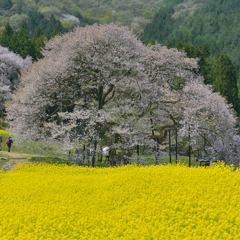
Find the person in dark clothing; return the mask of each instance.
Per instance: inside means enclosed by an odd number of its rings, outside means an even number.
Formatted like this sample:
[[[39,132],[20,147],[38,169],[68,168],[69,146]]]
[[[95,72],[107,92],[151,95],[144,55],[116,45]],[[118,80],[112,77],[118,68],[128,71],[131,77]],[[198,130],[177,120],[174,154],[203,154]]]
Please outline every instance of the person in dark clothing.
[[[6,144],[8,148],[8,152],[12,151],[11,150],[11,149],[13,142],[12,137],[8,136],[6,140]]]

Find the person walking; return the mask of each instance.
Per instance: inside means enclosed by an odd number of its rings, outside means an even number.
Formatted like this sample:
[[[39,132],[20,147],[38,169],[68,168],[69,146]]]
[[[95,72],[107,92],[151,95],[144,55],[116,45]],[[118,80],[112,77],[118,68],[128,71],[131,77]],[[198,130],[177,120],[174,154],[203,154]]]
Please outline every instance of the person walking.
[[[110,148],[111,147],[107,146],[103,148],[102,151],[103,153],[106,157],[107,162],[109,163],[110,157]]]
[[[12,151],[11,150],[11,149],[13,142],[12,137],[8,136],[6,140],[6,144],[8,148],[8,152]]]

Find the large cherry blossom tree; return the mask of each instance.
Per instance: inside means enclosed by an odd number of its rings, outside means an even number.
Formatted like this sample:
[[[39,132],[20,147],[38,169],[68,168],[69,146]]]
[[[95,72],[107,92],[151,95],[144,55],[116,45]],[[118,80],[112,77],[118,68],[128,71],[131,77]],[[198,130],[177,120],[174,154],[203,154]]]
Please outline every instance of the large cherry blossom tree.
[[[201,150],[204,155],[214,157],[215,159],[222,160],[233,163],[234,165],[238,165],[240,151],[239,144],[239,137],[235,128],[237,121],[233,111],[224,98],[217,93],[213,93],[211,87],[195,82],[189,82],[184,89],[184,109],[183,116],[181,120],[181,135],[186,137],[191,136],[191,145],[197,149]]]
[[[176,129],[181,132],[181,138],[185,138],[190,127],[192,138],[200,144],[200,140],[207,134],[210,148],[219,154],[226,151],[226,144],[233,146],[238,139],[235,128],[236,121],[231,110],[222,97],[216,94],[208,87],[204,86],[203,80],[198,74],[198,67],[197,60],[188,58],[185,53],[158,45],[152,46],[145,46],[126,28],[113,25],[95,25],[76,29],[70,33],[56,37],[49,42],[43,52],[44,58],[32,65],[30,69],[23,74],[21,84],[8,110],[8,115],[11,122],[12,130],[23,136],[33,139],[53,139],[74,144],[78,142],[93,147],[92,163],[95,164],[97,146],[101,146],[102,142],[110,144],[114,148],[132,148],[142,145],[155,145],[156,156],[158,156],[159,146],[166,136],[166,129]],[[228,130],[233,133],[235,137],[228,138],[220,125],[225,123],[229,117]],[[218,139],[220,144],[215,145]],[[221,139],[217,136],[221,135]]]

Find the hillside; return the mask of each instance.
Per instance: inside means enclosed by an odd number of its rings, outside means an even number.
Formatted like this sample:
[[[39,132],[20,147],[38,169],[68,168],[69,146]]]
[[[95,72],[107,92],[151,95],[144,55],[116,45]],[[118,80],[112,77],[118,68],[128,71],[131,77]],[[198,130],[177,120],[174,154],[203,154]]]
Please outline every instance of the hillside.
[[[0,45],[8,48],[12,51],[24,57],[30,55],[35,60],[36,60],[42,57],[41,50],[49,39],[58,34],[63,33],[68,31],[76,26],[84,26],[98,22],[101,23],[108,23],[113,22],[123,24],[129,26],[135,33],[140,34],[144,28],[152,19],[157,10],[161,7],[163,0],[153,0],[149,1],[145,0],[137,0],[133,1],[129,0],[123,0],[119,1],[111,0],[61,0],[57,1],[49,0],[0,0]]]
[[[66,26],[72,23],[77,23],[79,20],[79,16],[83,16],[84,18],[97,20],[102,23],[119,22],[127,25],[131,25],[133,29],[140,30],[153,16],[157,9],[161,6],[162,0],[121,0],[119,1],[113,0],[60,0],[56,1],[52,0],[0,0],[0,24],[3,24],[9,21],[12,25],[16,26],[19,22],[27,17],[29,11],[34,10],[48,17],[52,15],[60,19],[63,25]]]
[[[83,17],[80,13],[79,7],[75,4],[70,1],[49,1],[27,0],[0,0],[0,26],[4,26],[8,23],[15,29],[19,28],[19,25],[24,21],[28,20],[29,16],[31,18],[32,13],[37,14],[43,15],[46,20],[48,20],[53,17],[60,21],[64,28],[68,28],[77,25],[83,24],[87,22],[87,18]]]
[[[9,23],[14,29],[18,28],[22,21],[28,19],[31,12],[36,12],[43,15],[47,20],[53,15],[66,28],[81,24],[87,24],[96,21],[103,23],[118,22],[128,25],[137,32],[141,32],[146,24],[152,21],[145,30],[144,35],[144,40],[155,39],[161,42],[176,46],[180,42],[189,43],[203,46],[207,45],[211,52],[215,53],[221,51],[228,54],[233,62],[239,67],[240,65],[240,41],[238,41],[240,33],[239,27],[240,23],[240,2],[236,0],[172,0],[122,0],[118,1],[114,0],[61,0],[57,1],[51,0],[0,0],[0,27]]]
[[[169,1],[165,0],[166,4],[159,11],[155,16],[150,24],[147,25],[144,31],[143,38],[144,42],[152,42],[157,41],[172,47],[177,47],[186,51],[192,57],[198,57],[200,61],[201,72],[205,78],[206,83],[212,84],[215,90],[226,96],[227,100],[232,103],[235,109],[240,112],[238,95],[239,89],[237,85],[239,73],[240,59],[240,2],[236,0],[175,0]]]
[[[165,1],[169,3],[163,8],[161,8],[152,21],[146,28],[144,34],[144,40],[154,39],[167,44],[175,46],[180,42],[191,44],[195,46],[203,46],[208,48],[210,52],[214,54],[220,52],[226,53],[237,66],[240,67],[240,43],[239,39],[240,35],[240,2],[237,0],[192,0],[179,0]]]

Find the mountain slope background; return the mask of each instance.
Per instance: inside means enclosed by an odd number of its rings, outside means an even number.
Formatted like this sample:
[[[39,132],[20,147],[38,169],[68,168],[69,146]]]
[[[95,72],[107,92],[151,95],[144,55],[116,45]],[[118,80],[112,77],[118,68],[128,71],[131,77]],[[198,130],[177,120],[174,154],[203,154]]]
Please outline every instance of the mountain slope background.
[[[64,26],[68,25],[79,20],[79,15],[87,19],[91,19],[103,23],[118,22],[129,25],[137,31],[142,30],[144,25],[150,21],[158,9],[162,6],[163,0],[56,0],[0,0],[0,24],[5,24],[9,21],[12,26],[17,26],[19,22],[27,18],[28,16],[28,12],[33,10],[38,12],[47,17],[54,16],[61,21]]]
[[[28,55],[32,56],[34,60],[41,58],[41,50],[47,40],[58,34],[66,32],[72,29],[76,26],[82,26],[95,23],[109,23],[113,22],[123,24],[129,26],[136,34],[141,35],[142,32],[147,23],[151,21],[154,15],[164,2],[164,0],[78,0],[0,0],[0,45],[8,48],[24,57]]]
[[[156,41],[169,46],[183,49],[192,57],[198,57],[200,61],[201,72],[205,78],[206,83],[213,85],[214,89],[224,95],[230,103],[232,103],[235,109],[240,113],[239,102],[239,77],[240,73],[239,69],[240,65],[240,0],[165,0],[165,5],[160,9],[153,19],[151,23],[146,26],[142,38],[147,43],[153,43]]]
[[[104,23],[117,22],[131,26],[137,33],[142,32],[147,23],[148,24],[144,31],[143,38],[146,41],[153,39],[168,45],[175,46],[180,42],[207,47],[212,53],[223,52],[228,54],[233,62],[239,67],[240,65],[240,2],[237,0],[57,0],[0,0],[0,26],[4,26],[9,23],[13,29],[18,29],[23,21],[26,21],[33,12],[41,15],[48,20],[53,16],[65,28],[70,28],[75,25],[97,22]]]
[[[195,0],[179,1],[173,1],[163,8],[159,10],[158,14],[154,18],[152,22],[145,28],[144,39],[148,40],[152,38],[164,43],[175,46],[180,42],[191,44],[198,46],[206,47],[213,53],[223,52],[229,55],[232,61],[239,67],[240,65],[240,1],[236,0]]]

